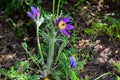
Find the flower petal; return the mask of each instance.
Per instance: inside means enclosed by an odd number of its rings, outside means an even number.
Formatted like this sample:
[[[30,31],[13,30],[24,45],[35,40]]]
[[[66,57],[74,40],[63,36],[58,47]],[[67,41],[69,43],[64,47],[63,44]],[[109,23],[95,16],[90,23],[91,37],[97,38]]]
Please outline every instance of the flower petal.
[[[59,30],[61,31],[61,33],[69,37],[70,37],[70,36],[66,30],[64,29]]]
[[[34,15],[39,15],[40,13],[38,9],[32,6],[31,5],[31,10]]]
[[[57,20],[56,19],[56,24],[58,27],[59,22],[64,18],[62,17],[61,17]]]
[[[76,61],[74,57],[70,57],[70,66],[71,68],[75,68],[76,66]]]
[[[71,17],[66,17],[68,18],[64,18],[63,20],[65,23],[69,22],[70,18]]]
[[[27,12],[28,16],[32,18],[33,20],[35,18],[33,14],[31,12]]]
[[[66,24],[66,28],[64,29],[69,30],[70,30],[74,28],[75,27],[69,24]]]

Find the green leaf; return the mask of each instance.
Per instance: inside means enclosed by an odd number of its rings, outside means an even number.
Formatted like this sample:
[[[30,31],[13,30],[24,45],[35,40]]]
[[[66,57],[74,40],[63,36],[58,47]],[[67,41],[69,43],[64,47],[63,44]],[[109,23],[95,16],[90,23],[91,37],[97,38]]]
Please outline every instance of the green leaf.
[[[120,35],[119,33],[116,37],[120,40]]]
[[[120,76],[116,76],[116,80],[120,80]]]
[[[68,42],[68,40],[64,39],[60,47],[59,46],[58,54],[61,53],[66,46]]]
[[[79,79],[76,74],[72,69],[71,71],[71,80],[79,80]]]
[[[26,42],[23,42],[22,45],[22,47],[26,50],[28,47]]]
[[[119,74],[120,72],[120,64],[112,60],[113,67],[114,65],[116,69],[116,72],[117,70]]]

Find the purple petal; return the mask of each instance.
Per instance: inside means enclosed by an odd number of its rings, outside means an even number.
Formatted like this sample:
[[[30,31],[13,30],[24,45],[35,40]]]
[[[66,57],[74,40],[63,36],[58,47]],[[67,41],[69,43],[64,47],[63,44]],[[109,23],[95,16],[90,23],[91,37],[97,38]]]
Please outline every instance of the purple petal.
[[[63,17],[60,17],[57,21],[56,19],[56,24],[58,27],[58,23],[62,20],[63,20]]]
[[[66,28],[64,29],[69,30],[70,30],[74,28],[75,27],[69,24],[66,24]]]
[[[59,30],[63,33],[61,34],[63,34],[69,37],[70,36],[66,30],[64,29]]]
[[[27,12],[28,16],[32,18],[33,20],[35,18],[33,14],[31,12]]]
[[[75,68],[76,66],[76,61],[74,57],[70,57],[70,66],[71,68]]]
[[[68,18],[64,18],[63,20],[65,23],[69,22],[70,18],[71,17],[66,17]]]
[[[38,9],[32,6],[31,5],[31,10],[34,15],[39,15],[40,13]]]

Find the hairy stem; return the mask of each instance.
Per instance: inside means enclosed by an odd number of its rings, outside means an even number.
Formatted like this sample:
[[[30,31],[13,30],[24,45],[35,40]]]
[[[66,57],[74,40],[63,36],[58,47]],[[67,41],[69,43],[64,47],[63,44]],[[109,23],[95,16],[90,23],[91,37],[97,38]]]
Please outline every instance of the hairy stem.
[[[48,75],[50,73],[53,63],[54,54],[54,50],[55,40],[56,32],[55,35],[53,31],[53,35],[49,42],[49,52],[47,61],[47,65],[48,69],[47,67],[48,71],[47,69]]]
[[[58,19],[59,12],[60,4],[60,0],[58,1],[57,10],[57,16],[56,16]]]
[[[52,11],[53,17],[54,19],[54,15],[55,5],[55,0],[53,0],[53,4]]]
[[[44,63],[44,58],[43,57],[41,45],[39,39],[39,26],[37,24],[37,29],[36,33],[37,39],[38,50],[41,57],[42,63],[43,65]]]

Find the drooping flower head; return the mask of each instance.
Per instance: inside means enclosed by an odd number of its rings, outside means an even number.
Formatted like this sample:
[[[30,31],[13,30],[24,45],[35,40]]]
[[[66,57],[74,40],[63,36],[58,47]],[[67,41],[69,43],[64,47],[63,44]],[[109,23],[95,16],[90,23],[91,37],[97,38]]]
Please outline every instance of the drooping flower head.
[[[33,19],[37,18],[40,14],[40,11],[35,7],[31,6],[31,12],[27,12],[28,16],[32,18]]]
[[[76,66],[76,61],[75,57],[70,57],[70,63],[69,64],[71,68],[75,68]]]
[[[61,17],[56,21],[57,28],[58,27],[62,34],[66,35],[66,36],[70,37],[70,34],[68,34],[67,30],[70,30],[74,28],[75,27],[69,24],[66,24],[70,21],[70,17],[65,17],[67,18]]]

